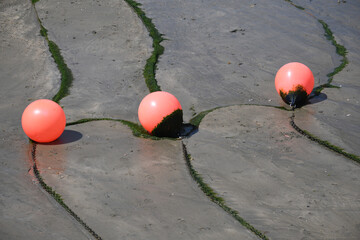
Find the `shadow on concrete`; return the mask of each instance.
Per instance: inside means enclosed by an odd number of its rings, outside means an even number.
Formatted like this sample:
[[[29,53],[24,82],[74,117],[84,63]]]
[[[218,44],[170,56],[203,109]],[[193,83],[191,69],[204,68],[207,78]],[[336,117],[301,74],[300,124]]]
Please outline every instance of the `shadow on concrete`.
[[[311,94],[308,100],[308,104],[315,104],[323,101],[327,99],[327,95],[323,93],[319,93],[321,94],[311,96]]]
[[[182,127],[180,131],[180,134],[179,134],[181,138],[188,138],[197,133],[198,131],[198,127],[193,125],[189,123],[183,123]]]
[[[44,145],[58,145],[65,144],[77,141],[81,139],[83,135],[79,132],[72,130],[64,130],[63,134],[56,140],[52,142],[48,143],[41,143]]]

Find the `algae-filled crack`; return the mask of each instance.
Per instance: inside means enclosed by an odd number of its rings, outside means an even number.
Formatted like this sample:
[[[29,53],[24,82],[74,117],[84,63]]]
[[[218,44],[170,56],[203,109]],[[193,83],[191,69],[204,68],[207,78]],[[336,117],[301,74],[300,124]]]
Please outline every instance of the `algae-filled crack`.
[[[150,37],[153,39],[153,51],[151,56],[147,59],[143,74],[147,86],[150,92],[162,90],[156,80],[155,72],[159,57],[164,52],[164,48],[160,43],[164,40],[163,36],[156,28],[151,19],[147,17],[144,11],[140,8],[140,4],[132,0],[125,0],[142,21],[149,32]],[[207,197],[213,202],[230,215],[243,226],[252,232],[258,237],[262,239],[268,239],[267,236],[244,219],[238,211],[233,209],[227,205],[225,200],[219,196],[211,186],[203,180],[202,176],[197,171],[192,164],[192,158],[186,147],[184,140],[181,143],[183,149],[184,159],[190,175]],[[53,100],[57,102],[70,93],[69,91],[73,78],[71,71],[66,64],[57,45],[47,37],[47,31],[42,24],[39,18],[38,19],[41,29],[41,34],[46,40],[53,58],[61,74],[61,85],[58,93],[54,96]],[[97,240],[102,238],[96,233],[72,210],[66,205],[64,199],[47,184],[42,177],[38,169],[36,159],[36,143],[32,142],[32,149],[33,171],[41,186],[49,194]],[[316,18],[323,27],[327,38],[336,48],[337,54],[343,57],[340,65],[327,75],[328,82],[314,89],[314,94],[317,95],[325,88],[336,87],[331,84],[334,76],[346,67],[348,63],[346,48],[337,43],[328,25],[323,21]],[[86,118],[67,123],[67,126],[76,125],[93,121],[115,121],[120,122],[131,129],[135,137],[149,138],[155,140],[162,139],[157,137],[149,135],[140,125],[126,120],[111,118]],[[360,163],[358,156],[345,152],[340,148],[328,142],[317,137],[305,130],[299,128],[294,122],[295,114],[290,117],[290,123],[296,131],[314,141],[356,162]],[[190,124],[198,128],[203,118],[208,114],[222,107],[218,107],[201,112],[190,120]],[[272,107],[286,111],[290,111],[288,109],[281,107],[262,105],[253,105],[253,107],[260,106]],[[301,10],[305,10],[305,8],[295,5],[290,0],[285,0]],[[36,12],[35,3],[39,0],[32,0]],[[238,104],[238,106],[246,104]]]
[[[283,0],[287,2],[288,2],[293,6],[294,6],[302,11],[303,11],[318,21],[322,26],[324,30],[324,35],[331,43],[336,48],[336,52],[338,55],[342,57],[340,65],[334,68],[333,71],[327,74],[328,79],[326,83],[314,88],[313,92],[315,95],[319,95],[324,88],[339,88],[338,86],[332,85],[333,77],[337,74],[344,69],[349,62],[347,56],[347,51],[345,47],[338,43],[333,35],[333,33],[326,22],[320,19],[319,19],[312,14],[306,11],[307,10],[303,7],[295,4],[290,0]]]
[[[333,33],[329,27],[327,23],[322,20],[317,18],[312,14],[305,11],[306,9],[304,7],[296,5],[290,0],[284,0],[299,9],[306,12],[306,13],[318,21],[322,26],[324,30],[324,35],[331,43],[335,48],[338,55],[342,57],[339,66],[335,67],[332,72],[331,72],[326,75],[328,78],[327,83],[326,83],[314,88],[313,92],[315,96],[320,94],[323,89],[328,88],[341,88],[332,84],[334,76],[343,70],[349,62],[347,56],[347,49],[342,45],[338,43],[333,35]],[[342,155],[347,158],[352,160],[360,164],[360,157],[354,154],[349,153],[325,140],[323,140],[311,133],[298,127],[295,122],[295,111],[290,118],[290,125],[299,133],[305,136],[309,139],[320,144],[321,145],[333,151]]]

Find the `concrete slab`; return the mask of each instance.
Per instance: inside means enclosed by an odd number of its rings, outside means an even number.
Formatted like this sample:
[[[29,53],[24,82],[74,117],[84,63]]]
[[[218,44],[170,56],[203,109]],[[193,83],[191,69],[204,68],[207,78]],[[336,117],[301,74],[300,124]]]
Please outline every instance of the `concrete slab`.
[[[298,134],[288,124],[290,112],[258,106],[235,106],[214,111],[203,120],[199,133],[184,141],[193,157],[193,166],[215,190],[246,220],[272,239],[357,239],[359,235],[359,165],[321,147]],[[154,141],[135,138],[125,126],[115,122],[94,122],[68,127],[58,142],[37,146],[37,159],[41,173],[48,184],[63,196],[65,202],[97,233],[105,239],[256,239],[256,237],[209,200],[199,189],[188,173],[183,158],[180,141]],[[141,0],[142,8],[168,40],[164,41],[165,51],[158,64],[157,79],[162,89],[171,92],[181,101],[187,122],[194,114],[219,106],[249,103],[284,106],[272,85],[277,68],[290,61],[301,61],[313,69],[317,86],[327,81],[326,75],[339,65],[340,59],[331,43],[323,36],[324,30],[316,18],[284,1],[161,1]],[[51,58],[29,0],[0,2],[0,32],[1,61],[0,118],[1,133],[0,203],[6,207],[1,210],[0,235],[10,239],[77,239],[90,238],[89,234],[48,195],[33,183],[28,171],[31,166],[27,139],[21,131],[20,116],[26,105],[37,98],[50,98],[57,92],[59,85],[59,74]],[[48,30],[49,37],[61,48],[65,60],[75,77],[70,95],[61,101],[69,121],[92,117],[109,117],[126,119],[137,123],[137,108],[140,101],[148,92],[142,76],[143,67],[151,52],[151,40],[142,22],[124,1],[81,1],[57,2],[53,0],[41,0],[36,5],[41,21]],[[359,36],[357,3],[335,5],[324,0],[318,0],[303,4],[310,13],[326,21],[333,31],[337,41],[348,49],[349,66],[334,78],[334,85],[342,85],[342,89],[327,89],[309,105],[295,111],[297,125],[353,153],[359,154],[359,87],[357,82],[360,46],[354,40]]]
[[[360,5],[355,2],[338,4],[337,1],[292,1],[297,4],[306,8],[305,12],[284,1],[205,1],[161,1],[141,0],[143,8],[152,19],[158,29],[168,40],[163,43],[166,50],[160,59],[157,75],[158,81],[163,90],[168,90],[180,99],[184,110],[184,119],[189,120],[192,115],[211,108],[235,104],[253,103],[264,105],[285,106],[274,89],[274,78],[278,69],[287,62],[298,61],[310,67],[314,74],[316,87],[329,81],[326,75],[339,65],[341,59],[332,43],[325,38],[323,26],[317,20],[322,19],[328,24],[334,35],[337,42],[347,47],[349,63],[345,69],[334,77],[333,84],[342,89],[324,89],[322,95],[310,101],[314,104],[304,107],[307,120],[309,114],[324,126],[320,128],[302,122],[303,117],[299,116],[298,121],[300,126],[328,141],[337,144],[349,152],[359,155],[360,131],[359,123],[360,115],[360,89],[357,79],[360,73],[357,67],[360,63],[360,44],[354,40],[360,38],[359,21]]]
[[[74,80],[70,95],[64,98],[61,102],[67,115],[68,121],[72,121],[87,117],[112,117],[126,119],[132,121],[137,121],[137,109],[140,102],[148,92],[143,75],[143,70],[146,60],[150,55],[152,50],[151,46],[152,42],[145,27],[137,16],[125,2],[115,0],[103,2],[90,0],[84,1],[68,1],[64,2],[52,0],[42,0],[35,4],[44,27],[48,30],[49,38],[58,45],[68,66],[73,72]]]
[[[0,2],[0,96],[0,180],[0,239],[88,239],[89,234],[75,221],[51,198],[44,193],[39,186],[34,183],[30,174],[31,164],[29,156],[28,141],[22,130],[20,121],[22,112],[31,101],[40,98],[46,98],[55,94],[59,85],[58,79],[59,75],[48,51],[44,39],[39,35],[40,28],[37,23],[36,16],[30,1],[24,0],[9,1],[5,0]]]
[[[166,140],[156,141],[133,137],[130,129],[118,122],[104,121],[71,126],[66,129],[82,134],[82,138],[76,141],[58,145],[37,145],[37,159],[40,172],[46,183],[62,196],[67,205],[77,214],[99,235],[104,239],[253,239],[257,239],[255,235],[243,227],[230,216],[208,199],[191,179],[183,158],[181,142],[177,140]]]
[[[274,88],[274,78],[277,71],[281,66],[289,62],[298,61],[308,65],[313,71],[317,86],[327,81],[326,74],[339,64],[339,58],[330,42],[323,36],[324,30],[317,20],[300,11],[285,1],[240,1],[236,0],[216,1],[162,1],[140,0],[147,15],[152,18],[157,28],[168,40],[163,43],[166,50],[160,59],[157,77],[159,83],[163,90],[170,91],[181,100],[185,113],[185,121],[193,114],[219,106],[249,103],[277,105],[282,104]]]
[[[289,123],[290,112],[269,107],[243,106],[235,106],[217,110],[207,115],[201,123],[198,134],[185,141],[187,148],[193,159],[192,163],[194,167],[203,177],[206,182],[226,201],[227,205],[238,211],[241,216],[258,229],[262,231],[271,239],[357,239],[360,235],[359,227],[360,219],[359,164],[333,153],[294,131]]]
[[[344,70],[334,76],[333,84],[342,88],[338,89],[326,89],[323,91],[326,100],[308,106],[304,109],[306,113],[298,113],[298,124],[305,129],[343,148],[347,151],[354,154],[360,155],[360,151],[358,147],[360,143],[360,127],[359,123],[360,117],[360,85],[358,79],[360,72],[359,66],[360,62],[360,43],[354,39],[360,39],[360,29],[359,27],[360,17],[358,13],[360,9],[359,3],[349,1],[339,4],[335,1],[325,1],[318,0],[309,2],[295,1],[293,2],[306,8],[306,11],[325,21],[329,26],[332,31],[336,41],[347,49],[347,56],[349,63]],[[313,116],[322,125],[316,124],[312,124],[307,115]]]

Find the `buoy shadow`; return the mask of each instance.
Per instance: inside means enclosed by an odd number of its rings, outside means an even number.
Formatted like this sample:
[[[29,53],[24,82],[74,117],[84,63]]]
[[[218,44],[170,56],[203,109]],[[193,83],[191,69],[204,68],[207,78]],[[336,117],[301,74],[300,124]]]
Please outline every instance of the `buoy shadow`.
[[[42,143],[40,144],[47,145],[58,145],[65,144],[77,141],[81,139],[83,135],[80,132],[72,130],[64,130],[64,131],[60,137],[56,140],[52,142],[48,143]]]
[[[307,105],[308,104],[314,104],[327,100],[327,95],[323,93],[318,94],[316,95],[312,93],[309,97]]]
[[[180,128],[180,132],[179,136],[183,138],[188,138],[197,133],[198,131],[198,127],[189,123],[183,123],[181,129]]]
[[[316,94],[312,92],[306,100],[298,102],[295,106],[295,108],[300,108],[307,105],[317,104],[318,103],[326,100],[327,99],[327,95],[323,93]]]

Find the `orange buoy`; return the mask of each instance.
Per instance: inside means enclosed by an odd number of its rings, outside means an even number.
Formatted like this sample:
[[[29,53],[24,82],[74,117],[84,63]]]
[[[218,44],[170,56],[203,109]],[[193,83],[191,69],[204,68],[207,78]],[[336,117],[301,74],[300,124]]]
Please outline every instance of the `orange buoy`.
[[[151,135],[162,137],[177,137],[180,131],[181,125],[182,127],[183,117],[182,108],[179,102],[175,96],[167,92],[161,91],[156,91],[158,92],[153,92],[144,97],[139,106],[138,111],[138,117],[141,124]]]
[[[279,69],[275,77],[275,87],[278,93],[284,101],[291,106],[294,107],[303,105],[312,91],[314,86],[314,78],[313,74],[309,68],[305,65],[301,63],[297,62],[293,62],[286,64]]]
[[[41,99],[33,102],[26,107],[22,115],[21,121],[23,130],[28,137],[34,141],[38,142],[43,143],[51,142],[57,139],[63,132],[65,128],[66,122],[66,117],[64,112],[60,105],[53,101],[46,99]]]

